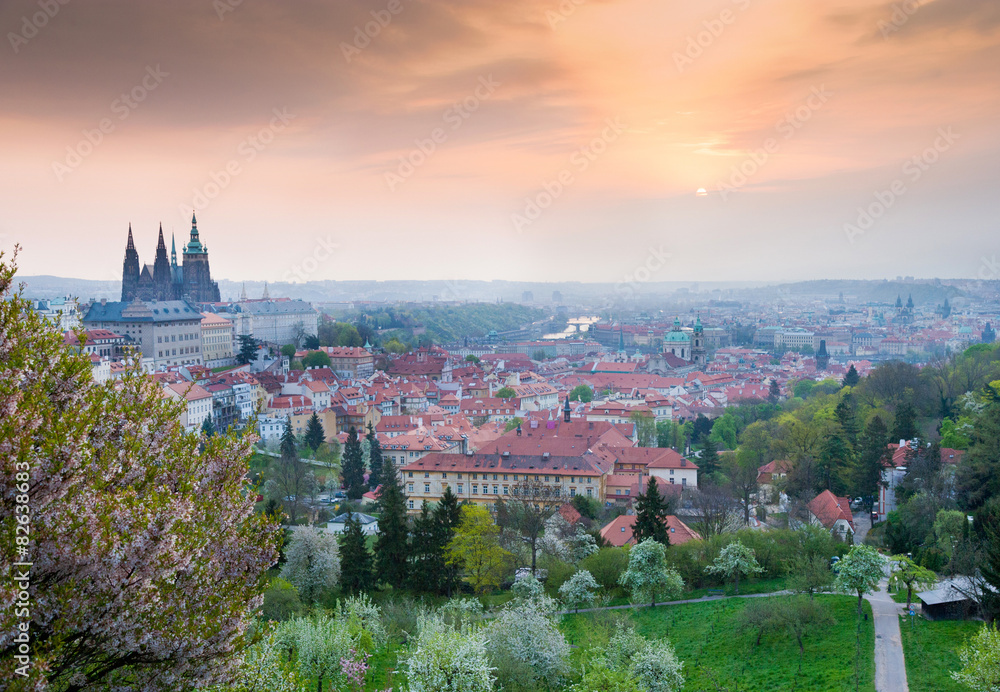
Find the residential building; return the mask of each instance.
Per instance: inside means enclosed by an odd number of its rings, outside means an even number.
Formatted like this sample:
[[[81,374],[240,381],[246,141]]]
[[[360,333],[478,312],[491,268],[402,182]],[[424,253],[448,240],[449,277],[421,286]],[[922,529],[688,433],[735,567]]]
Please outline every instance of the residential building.
[[[83,322],[87,329],[103,329],[122,335],[141,350],[142,357],[152,359],[154,369],[163,369],[171,366],[203,364],[201,341],[201,314],[192,304],[185,300],[157,301],[110,302],[103,300],[91,305]]]
[[[216,368],[234,365],[236,361],[234,351],[235,343],[235,328],[233,322],[217,314],[205,312],[201,314],[201,331],[202,355],[205,367]]]

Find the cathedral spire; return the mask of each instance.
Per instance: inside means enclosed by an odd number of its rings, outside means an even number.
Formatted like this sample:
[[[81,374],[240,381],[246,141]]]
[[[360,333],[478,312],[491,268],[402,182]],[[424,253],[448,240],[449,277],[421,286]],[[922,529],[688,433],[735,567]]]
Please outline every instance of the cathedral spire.
[[[161,249],[165,252],[166,249],[165,244],[162,227],[162,223],[160,223],[159,228],[159,234],[157,248],[158,253]]]
[[[242,287],[242,289],[240,297],[240,301],[243,302],[247,302],[248,298],[246,290],[245,282],[243,282]]]
[[[129,224],[128,235],[126,251],[135,251],[135,247],[134,244],[132,231],[130,222]]]
[[[192,211],[192,224],[190,232],[190,239],[184,250],[185,254],[201,254],[207,252],[200,241],[199,232],[197,226],[196,214]]]
[[[171,265],[175,267],[177,266],[177,262],[176,245],[174,233],[172,231],[171,258]]]

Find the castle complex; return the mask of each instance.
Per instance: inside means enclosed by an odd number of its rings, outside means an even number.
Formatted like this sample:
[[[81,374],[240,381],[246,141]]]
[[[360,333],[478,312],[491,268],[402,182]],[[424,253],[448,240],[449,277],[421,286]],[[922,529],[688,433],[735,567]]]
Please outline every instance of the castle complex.
[[[176,245],[173,237],[171,252],[168,260],[161,224],[154,262],[151,266],[145,263],[140,272],[139,258],[133,242],[132,230],[130,224],[123,268],[121,301],[130,302],[137,299],[147,301],[165,301],[185,299],[195,302],[220,302],[219,285],[211,279],[207,247],[200,242],[195,215],[193,214],[189,242],[182,249],[183,264],[179,265],[177,261]]]

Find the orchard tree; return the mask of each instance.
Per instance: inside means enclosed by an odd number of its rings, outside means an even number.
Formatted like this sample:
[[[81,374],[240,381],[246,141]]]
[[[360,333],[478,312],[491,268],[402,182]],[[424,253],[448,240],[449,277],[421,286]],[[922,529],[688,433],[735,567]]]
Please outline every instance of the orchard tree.
[[[956,681],[965,685],[976,692],[993,692],[1000,689],[1000,633],[996,628],[996,623],[983,625],[977,633],[958,651],[961,669],[951,673],[951,677]]]
[[[649,602],[651,606],[655,605],[657,596],[661,595],[671,599],[679,595],[684,587],[684,583],[677,571],[667,565],[665,546],[651,539],[647,539],[630,549],[628,566],[619,579],[620,584],[631,591],[635,602]]]
[[[175,690],[217,684],[229,678],[249,640],[244,634],[262,600],[263,574],[276,562],[279,524],[254,510],[256,491],[248,486],[248,464],[254,438],[250,433],[218,435],[205,441],[181,427],[182,404],[164,398],[157,383],[140,372],[136,358],[122,379],[103,384],[93,382],[89,359],[64,347],[63,335],[46,322],[13,287],[14,265],[0,262],[0,528],[0,567],[7,576],[0,585],[0,654],[8,663],[6,689],[120,689]],[[30,626],[32,665],[25,665],[26,678],[14,673],[18,626]],[[25,546],[16,530],[25,507],[30,508],[30,542]],[[16,583],[17,562],[31,562],[30,583]],[[26,599],[31,604],[26,613],[13,605]]]
[[[841,591],[849,593],[856,593],[858,597],[858,616],[862,614],[863,598],[865,594],[877,591],[879,583],[884,575],[885,558],[874,548],[867,545],[856,545],[851,548],[850,552],[837,563],[837,575],[835,579],[835,586]]]
[[[294,527],[285,554],[286,560],[280,574],[281,578],[294,585],[303,599],[312,602],[318,601],[325,592],[335,587],[340,577],[340,559],[336,535],[310,525]]]
[[[578,612],[581,605],[590,605],[594,603],[596,591],[601,587],[589,571],[582,569],[574,573],[572,577],[561,585],[558,591],[564,603]]]
[[[914,587],[921,588],[930,588],[938,582],[936,573],[915,563],[911,558],[905,555],[895,555],[890,558],[890,571],[889,584],[897,588],[905,587],[907,591],[907,597],[906,606],[908,611],[911,605]]]
[[[626,673],[638,683],[637,688],[643,692],[677,692],[684,686],[684,679],[682,674],[683,664],[677,657],[672,645],[665,638],[651,641],[638,634],[631,628],[625,628],[616,633],[609,642],[605,650],[602,663],[611,670],[621,673]]]
[[[745,575],[749,577],[764,572],[756,560],[754,551],[737,539],[723,548],[712,564],[705,568],[706,573],[721,574],[728,578],[735,578],[735,593],[739,596],[739,586],[741,576]]]
[[[565,678],[570,671],[568,663],[570,648],[554,619],[540,604],[541,599],[521,600],[501,610],[497,616],[491,619],[485,630],[486,640],[486,651],[490,661],[497,669],[497,682],[499,689],[560,689]]]
[[[421,616],[418,621],[419,632],[412,653],[406,661],[408,688],[410,692],[490,692],[494,689],[495,675],[487,654],[485,633],[481,630],[465,628],[455,630],[437,616]]]

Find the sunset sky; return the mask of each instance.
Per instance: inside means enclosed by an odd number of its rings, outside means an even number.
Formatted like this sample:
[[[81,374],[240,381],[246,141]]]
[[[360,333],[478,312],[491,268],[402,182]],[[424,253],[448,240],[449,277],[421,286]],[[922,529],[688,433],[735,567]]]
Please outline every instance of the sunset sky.
[[[132,224],[142,262],[152,262],[158,224],[186,240],[194,207],[216,279],[479,279],[619,281],[657,253],[671,253],[653,280],[792,280],[814,278],[975,277],[985,259],[1000,254],[1000,1],[933,0],[881,3],[868,0],[619,0],[404,0],[103,2],[99,0],[12,0],[0,7],[0,249],[21,243],[20,273],[119,279],[127,229]],[[881,217],[862,229],[859,206]]]

